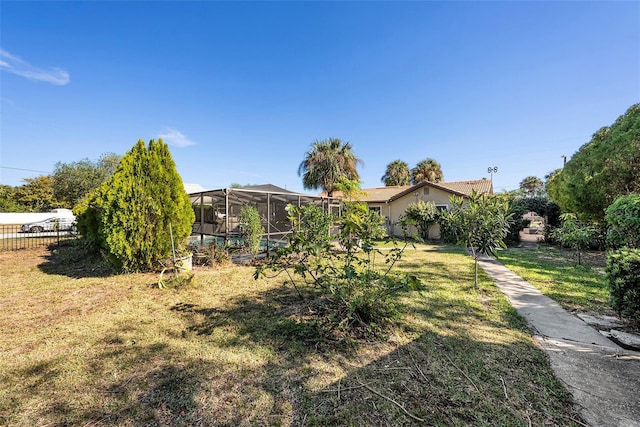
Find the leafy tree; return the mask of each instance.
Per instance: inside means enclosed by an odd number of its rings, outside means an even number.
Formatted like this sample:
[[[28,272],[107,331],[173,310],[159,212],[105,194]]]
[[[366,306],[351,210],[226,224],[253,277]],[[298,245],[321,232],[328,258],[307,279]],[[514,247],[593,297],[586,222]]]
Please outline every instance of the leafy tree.
[[[635,193],[618,197],[611,206],[606,209],[606,219],[608,226],[607,241],[610,246],[614,248],[619,248],[625,246],[631,248],[636,248],[640,249],[640,194]]]
[[[243,206],[240,211],[239,218],[243,228],[243,235],[245,239],[245,246],[251,255],[254,256],[260,251],[260,244],[265,231],[262,225],[259,212],[254,206]]]
[[[586,249],[597,234],[597,229],[588,223],[581,221],[579,221],[576,215],[572,213],[565,213],[560,216],[562,226],[555,229],[554,233],[554,237],[564,245],[575,249],[578,257],[578,265],[581,265],[581,258],[582,252]]]
[[[595,133],[590,141],[582,146],[566,164],[562,171],[549,179],[547,183],[547,191],[550,198],[558,203],[564,212],[575,212],[579,218],[586,220],[603,221],[604,211],[618,196],[633,193],[640,193],[640,103],[632,106],[609,127],[603,127]]]
[[[25,207],[27,211],[36,212],[42,212],[49,211],[53,208],[59,207],[59,203],[55,198],[53,191],[53,177],[44,175],[33,178],[26,178],[22,181],[26,183],[15,190],[15,199],[17,203]]]
[[[381,181],[387,186],[403,186],[411,184],[411,172],[409,168],[407,163],[401,160],[395,160],[387,165],[385,174],[382,176]]]
[[[68,208],[72,208],[86,196],[91,191],[97,188],[113,174],[120,160],[120,156],[112,153],[105,153],[97,161],[93,161],[86,159],[70,163],[64,163],[58,162],[55,166],[53,177],[53,189],[55,198],[60,201],[63,206]]]
[[[305,158],[298,167],[298,175],[303,177],[303,185],[305,189],[322,189],[327,192],[328,196],[332,196],[337,182],[342,177],[352,180],[359,181],[359,175],[357,171],[357,165],[363,162],[353,154],[353,148],[351,144],[335,138],[331,138],[321,141],[314,141],[309,151],[305,154]]]
[[[157,266],[158,261],[170,258],[174,243],[180,253],[186,245],[186,241],[191,232],[194,216],[190,202],[167,145],[160,141],[151,140],[148,146],[141,140],[124,156],[112,176],[75,208],[78,219],[78,227],[89,243],[105,251],[111,262],[127,271],[141,271],[150,270]]]
[[[23,212],[27,210],[25,206],[22,205],[16,201],[16,188],[11,186],[5,185],[0,184],[0,212]]]
[[[519,188],[523,190],[532,198],[541,192],[543,188],[543,183],[541,179],[537,177],[533,176],[529,176],[520,181]]]
[[[439,213],[434,203],[432,202],[420,201],[409,204],[401,220],[403,222],[407,225],[406,220],[410,220],[413,225],[414,223],[418,230],[418,234],[422,240],[426,241],[429,237],[429,230],[432,225],[436,223],[439,217]]]
[[[443,213],[445,219],[455,231],[458,244],[463,245],[469,250],[474,260],[474,286],[477,287],[478,281],[478,258],[482,255],[489,255],[496,256],[496,249],[506,247],[504,240],[508,234],[511,218],[508,201],[505,197],[480,195],[473,191],[466,206],[462,197],[452,196],[450,200],[452,207],[451,211]]]

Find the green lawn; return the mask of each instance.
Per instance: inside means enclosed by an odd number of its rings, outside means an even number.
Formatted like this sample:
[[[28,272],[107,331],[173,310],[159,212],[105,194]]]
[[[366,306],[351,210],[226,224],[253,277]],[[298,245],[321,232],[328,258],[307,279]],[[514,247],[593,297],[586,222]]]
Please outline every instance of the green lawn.
[[[575,252],[541,244],[538,249],[532,249],[510,248],[499,253],[499,261],[567,309],[586,312],[612,314],[612,310],[608,302],[609,298],[609,291],[604,270],[604,254],[600,252],[588,252],[584,264],[578,266],[575,256]]]
[[[198,268],[191,284],[181,289],[156,289],[156,274],[114,275],[84,254],[63,249],[54,254],[39,250],[0,253],[1,274],[0,301],[0,425],[23,426],[121,426],[144,425],[222,426],[263,425],[273,426],[386,425],[481,426],[582,425],[566,391],[554,377],[544,354],[535,346],[523,322],[484,274],[478,290],[473,289],[473,260],[455,248],[419,245],[399,264],[421,277],[426,289],[401,295],[403,316],[388,333],[388,340],[340,342],[318,340],[310,322],[299,323],[308,313],[294,290],[277,279],[252,280],[253,268],[231,265],[216,269]]]

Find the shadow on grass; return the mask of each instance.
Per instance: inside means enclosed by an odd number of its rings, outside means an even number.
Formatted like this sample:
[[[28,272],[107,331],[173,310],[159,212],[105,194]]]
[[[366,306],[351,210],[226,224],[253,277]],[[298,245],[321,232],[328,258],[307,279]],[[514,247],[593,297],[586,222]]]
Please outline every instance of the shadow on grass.
[[[85,248],[79,240],[74,240],[61,243],[60,245],[53,245],[49,247],[49,254],[45,258],[45,262],[38,266],[43,273],[53,275],[61,275],[72,278],[109,277],[119,273],[104,259],[99,254],[91,253]]]
[[[0,413],[18,415],[24,411],[33,411],[33,418],[49,425],[158,425],[165,426],[306,425],[415,425],[420,418],[428,425],[572,425],[571,418],[576,417],[566,393],[552,375],[545,357],[529,340],[478,340],[468,332],[476,323],[496,329],[521,328],[521,320],[509,310],[500,310],[496,318],[487,318],[482,305],[463,296],[431,297],[428,282],[424,300],[411,298],[404,311],[419,319],[423,326],[404,327],[416,337],[406,345],[359,342],[360,350],[374,349],[365,363],[356,351],[321,340],[323,325],[312,321],[313,304],[303,304],[293,288],[280,287],[230,300],[222,306],[201,305],[198,301],[177,297],[161,315],[172,317],[171,327],[155,328],[153,323],[118,323],[94,342],[87,357],[68,364],[65,356],[56,355],[8,375],[20,380],[9,393],[24,396],[20,402],[0,403]],[[153,327],[153,343],[138,344],[138,336]],[[59,384],[68,369],[76,371],[69,384]],[[16,424],[10,415],[0,415],[0,424]],[[463,279],[472,286],[472,270]]]

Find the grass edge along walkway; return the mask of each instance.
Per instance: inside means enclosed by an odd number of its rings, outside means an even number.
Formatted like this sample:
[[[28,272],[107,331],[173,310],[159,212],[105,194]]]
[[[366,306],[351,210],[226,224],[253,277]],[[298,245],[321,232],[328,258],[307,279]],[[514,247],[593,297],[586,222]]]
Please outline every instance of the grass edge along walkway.
[[[481,267],[495,282],[500,291],[504,293],[521,316],[526,319],[535,334],[535,339],[550,358],[552,367],[557,376],[570,390],[584,418],[591,426],[640,426],[640,397],[637,392],[640,388],[640,355],[635,352],[626,352],[585,323],[565,310],[552,299],[544,295],[536,288],[494,259],[484,256],[479,261]]]

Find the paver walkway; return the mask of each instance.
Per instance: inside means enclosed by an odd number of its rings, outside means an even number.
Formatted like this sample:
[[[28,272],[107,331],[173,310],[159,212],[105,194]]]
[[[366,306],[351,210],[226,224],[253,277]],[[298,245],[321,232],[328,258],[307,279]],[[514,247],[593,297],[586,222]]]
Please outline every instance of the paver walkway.
[[[593,427],[640,427],[640,353],[623,349],[578,318],[565,310],[553,300],[543,295],[539,290],[493,259],[487,257],[479,259],[479,264],[496,283],[497,287],[506,295],[512,305],[529,324],[536,340],[549,357],[554,372],[572,394],[584,419]]]

